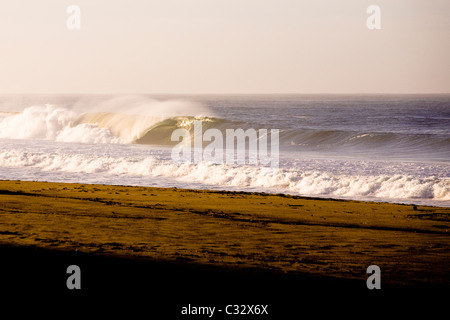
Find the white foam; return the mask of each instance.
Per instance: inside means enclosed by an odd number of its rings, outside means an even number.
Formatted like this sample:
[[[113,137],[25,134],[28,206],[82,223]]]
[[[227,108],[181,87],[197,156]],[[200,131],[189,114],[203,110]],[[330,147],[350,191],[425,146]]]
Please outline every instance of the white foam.
[[[55,139],[56,141],[65,142],[95,143],[120,143],[121,139],[113,135],[109,130],[104,128],[100,128],[95,124],[90,124],[84,123],[71,127],[69,126],[64,128],[60,131]]]
[[[120,140],[110,133],[108,129],[100,128],[94,124],[82,124],[74,125],[78,117],[78,114],[68,109],[49,105],[43,106],[34,106],[26,108],[23,112],[4,115],[0,120],[0,138],[19,139],[34,139],[73,142],[96,143],[116,143]]]
[[[406,199],[430,199],[436,201],[450,201],[450,178],[429,176],[421,177],[405,174],[390,175],[386,174],[375,175],[367,174],[336,173],[314,169],[286,168],[274,169],[266,167],[227,165],[219,165],[211,163],[187,164],[176,164],[169,160],[153,155],[145,156],[145,150],[138,155],[116,156],[106,154],[102,152],[44,152],[15,149],[0,151],[0,167],[32,168],[46,172],[65,172],[75,174],[98,174],[103,177],[112,176],[120,176],[120,181],[125,184],[129,181],[136,182],[135,177],[152,178],[171,178],[187,186],[191,183],[201,183],[204,187],[211,186],[244,190],[257,190],[273,192],[279,192],[309,196],[318,196],[361,199],[381,199],[385,200]],[[149,179],[144,179],[140,182],[144,185],[148,184]]]

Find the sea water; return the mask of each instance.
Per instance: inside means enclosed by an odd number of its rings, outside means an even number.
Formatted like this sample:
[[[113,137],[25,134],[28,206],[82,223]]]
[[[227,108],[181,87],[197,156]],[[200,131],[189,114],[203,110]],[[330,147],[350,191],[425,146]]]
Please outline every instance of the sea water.
[[[318,197],[450,206],[450,95],[175,95],[171,96],[123,95],[119,96],[95,95],[0,95],[0,179],[9,179],[208,189],[279,193]],[[279,169],[261,165],[205,162],[195,163],[175,163],[171,157],[171,151],[176,142],[171,141],[171,133],[178,128],[190,128],[195,119],[203,122],[203,129],[215,128],[224,132],[228,129],[279,129]]]

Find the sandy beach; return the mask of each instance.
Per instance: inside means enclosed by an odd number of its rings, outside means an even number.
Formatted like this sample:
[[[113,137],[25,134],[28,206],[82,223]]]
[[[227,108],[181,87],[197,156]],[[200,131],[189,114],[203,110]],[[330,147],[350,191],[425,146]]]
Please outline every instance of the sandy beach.
[[[420,286],[449,284],[448,274],[449,242],[448,234],[450,209],[434,207],[322,199],[270,194],[95,185],[13,181],[0,181],[0,240],[3,245],[26,246],[132,257],[185,261],[191,261],[208,265],[235,266],[293,273],[306,273],[364,281],[366,267],[377,263],[383,270],[383,281],[386,286]]]
[[[288,302],[313,297],[340,292],[352,293],[353,298],[375,293],[366,287],[367,267],[376,263],[382,271],[382,293],[387,294],[400,292],[436,292],[449,287],[449,208],[323,199],[271,194],[99,185],[12,181],[0,181],[0,248],[3,259],[3,274],[10,274],[3,286],[21,295],[38,291],[59,295],[75,295],[65,285],[67,265],[78,264],[83,270],[83,295],[111,294],[116,297],[146,291],[159,306],[170,301],[168,309],[176,313],[181,304],[193,299],[215,303],[226,300],[232,290],[234,299],[270,301],[275,309],[275,302],[283,301],[277,312],[288,311],[296,305]]]

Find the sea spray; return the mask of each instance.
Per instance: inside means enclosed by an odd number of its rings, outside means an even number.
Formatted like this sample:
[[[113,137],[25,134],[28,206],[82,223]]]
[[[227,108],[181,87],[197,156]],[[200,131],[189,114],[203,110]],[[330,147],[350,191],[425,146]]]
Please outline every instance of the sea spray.
[[[94,105],[76,103],[69,107],[64,107],[48,104],[26,107],[22,112],[14,112],[0,111],[0,138],[51,140],[67,142],[94,143],[135,143],[151,130],[155,125],[160,128],[166,119],[174,119],[178,125],[191,114],[208,114],[208,109],[197,103],[177,100],[159,101],[139,96],[124,96],[111,98]],[[170,140],[166,137],[165,141]]]

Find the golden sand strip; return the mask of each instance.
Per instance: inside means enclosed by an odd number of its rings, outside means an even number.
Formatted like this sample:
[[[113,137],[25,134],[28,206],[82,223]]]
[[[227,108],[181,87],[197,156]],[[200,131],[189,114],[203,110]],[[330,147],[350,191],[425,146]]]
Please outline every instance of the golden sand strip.
[[[431,207],[370,202],[344,201],[255,193],[100,185],[12,181],[0,181],[0,245],[33,246],[100,254],[116,254],[124,256],[187,261],[216,265],[230,265],[274,270],[289,273],[307,273],[353,279],[365,279],[367,266],[374,264],[381,267],[384,282],[398,285],[449,284],[450,255],[449,224],[450,208]]]

